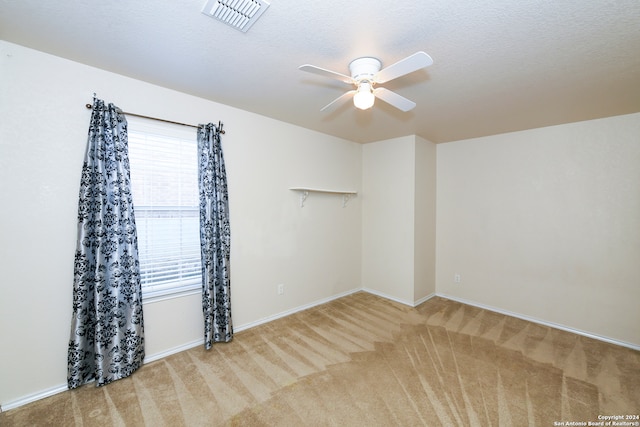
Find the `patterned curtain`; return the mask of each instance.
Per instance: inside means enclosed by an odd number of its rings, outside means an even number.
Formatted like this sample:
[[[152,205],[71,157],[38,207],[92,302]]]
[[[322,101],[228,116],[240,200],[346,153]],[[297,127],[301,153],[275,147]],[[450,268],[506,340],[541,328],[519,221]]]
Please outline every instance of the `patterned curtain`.
[[[226,172],[220,139],[221,125],[210,124],[198,126],[199,185],[200,197],[200,231],[203,280],[203,307],[205,331],[205,348],[209,350],[214,342],[229,342],[233,336],[231,312],[229,265],[230,259],[230,231]]]
[[[130,176],[128,155],[127,123],[122,111],[112,104],[106,106],[102,100],[94,99],[88,137],[87,149],[81,175],[78,215],[78,236],[74,267],[73,310],[71,333],[68,351],[68,385],[71,389],[93,380],[100,386],[130,375],[142,365],[144,356],[143,317],[136,230],[130,185]]]

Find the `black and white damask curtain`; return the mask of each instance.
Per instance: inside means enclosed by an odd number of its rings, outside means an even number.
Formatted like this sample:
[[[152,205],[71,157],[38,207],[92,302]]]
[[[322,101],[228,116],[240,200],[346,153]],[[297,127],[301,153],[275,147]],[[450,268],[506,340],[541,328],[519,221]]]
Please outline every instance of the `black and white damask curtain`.
[[[73,310],[71,333],[68,351],[68,387],[75,388],[94,379],[99,387],[130,375],[142,365],[144,357],[144,341],[142,303],[136,231],[130,184],[128,152],[127,124],[124,114],[112,104],[106,105],[102,100],[94,99],[88,137],[87,149],[81,179],[78,215],[78,236],[74,267]]]
[[[214,342],[229,342],[233,336],[231,313],[229,265],[230,261],[230,233],[227,184],[226,173],[220,137],[222,125],[210,124],[198,126],[199,185],[200,197],[200,230],[203,283],[203,306],[205,333],[205,348],[209,350]]]

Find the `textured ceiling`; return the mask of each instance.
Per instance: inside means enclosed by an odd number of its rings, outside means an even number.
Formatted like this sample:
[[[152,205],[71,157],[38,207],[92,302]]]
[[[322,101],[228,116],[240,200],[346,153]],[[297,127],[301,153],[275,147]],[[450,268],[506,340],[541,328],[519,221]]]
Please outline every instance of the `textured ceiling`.
[[[0,0],[0,38],[14,43],[357,142],[368,142],[416,134],[436,143],[635,112],[640,111],[640,0],[432,0],[410,1],[387,0],[315,1],[271,0],[269,8],[246,34],[200,13],[206,0],[142,0],[122,2],[62,0],[51,2],[30,0]],[[347,74],[349,61],[360,56],[376,56],[387,66],[421,49],[434,58],[434,65],[383,85],[418,103],[415,109],[405,114],[378,100],[372,110],[359,111],[350,102],[327,114],[318,110],[351,87],[344,84],[297,70],[300,65],[308,63]]]

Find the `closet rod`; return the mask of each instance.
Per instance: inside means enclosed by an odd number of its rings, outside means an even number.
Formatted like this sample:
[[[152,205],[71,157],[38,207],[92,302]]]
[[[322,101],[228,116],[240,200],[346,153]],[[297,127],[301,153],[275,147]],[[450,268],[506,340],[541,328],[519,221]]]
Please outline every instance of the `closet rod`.
[[[196,128],[198,128],[198,126],[196,125],[188,124],[180,122],[173,121],[138,114],[122,111],[123,114],[137,117],[149,119],[167,123],[185,126]],[[87,109],[91,109],[92,105],[87,103],[86,105],[85,105]],[[221,135],[222,134],[226,134],[224,130],[220,130]],[[221,128],[221,123],[220,126]]]

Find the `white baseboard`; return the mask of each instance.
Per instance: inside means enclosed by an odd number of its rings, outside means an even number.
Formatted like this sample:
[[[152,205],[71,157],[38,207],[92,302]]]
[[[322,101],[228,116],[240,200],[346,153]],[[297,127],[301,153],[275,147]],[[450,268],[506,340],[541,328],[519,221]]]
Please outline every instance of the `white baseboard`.
[[[418,300],[414,301],[404,300],[384,293],[379,291],[367,288],[362,288],[361,290],[368,293],[390,300],[412,307],[416,307],[426,301],[436,296],[436,293],[432,293]]]
[[[198,346],[200,345],[204,345],[204,338],[198,340],[175,347],[152,355],[146,356],[144,359],[144,364],[146,364],[166,357]]]
[[[296,307],[292,309],[288,310],[251,322],[238,326],[234,326],[234,332],[240,332],[244,330],[252,328],[259,325],[267,323],[272,321],[319,305],[324,304],[329,302],[360,291],[363,289],[359,288],[356,288],[351,290],[319,300],[317,300],[311,303]]]
[[[6,411],[37,401],[68,390],[68,386],[65,382],[64,384],[58,385],[32,394],[26,395],[18,399],[10,401],[4,402],[2,405],[2,411]]]
[[[413,307],[416,307],[421,304],[438,295],[436,293],[432,293],[422,298],[417,300],[413,303]]]
[[[386,294],[382,292],[368,288],[362,288],[361,290],[368,293],[387,299],[393,301],[412,307],[414,306],[414,303],[411,301],[401,299],[391,295]]]
[[[494,307],[468,300],[452,296],[442,293],[436,293],[436,296],[483,309],[528,321],[545,326],[561,330],[583,336],[597,340],[639,351],[640,351],[640,346],[635,344],[630,343],[591,333],[563,325],[543,320]]]

